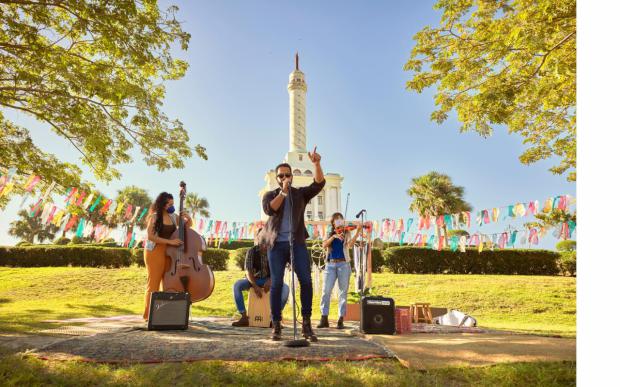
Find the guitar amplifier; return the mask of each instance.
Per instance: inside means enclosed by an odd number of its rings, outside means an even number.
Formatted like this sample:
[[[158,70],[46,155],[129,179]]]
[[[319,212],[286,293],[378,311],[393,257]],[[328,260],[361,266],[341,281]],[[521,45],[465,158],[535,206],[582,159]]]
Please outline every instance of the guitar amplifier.
[[[363,333],[372,334],[388,334],[393,335],[395,332],[395,306],[393,298],[386,298],[378,296],[368,296],[362,298],[361,302],[360,325],[360,329]]]
[[[189,293],[185,292],[152,292],[151,297],[148,325],[148,330],[188,330],[189,310],[191,302]]]

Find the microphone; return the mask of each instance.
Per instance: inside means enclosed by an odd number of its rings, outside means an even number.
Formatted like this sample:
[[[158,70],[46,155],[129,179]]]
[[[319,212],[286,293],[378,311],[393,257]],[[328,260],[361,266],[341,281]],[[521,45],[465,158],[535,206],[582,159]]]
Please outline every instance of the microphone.
[[[358,218],[363,214],[361,213],[367,212],[365,211],[367,210],[363,209],[357,213],[355,217]]]

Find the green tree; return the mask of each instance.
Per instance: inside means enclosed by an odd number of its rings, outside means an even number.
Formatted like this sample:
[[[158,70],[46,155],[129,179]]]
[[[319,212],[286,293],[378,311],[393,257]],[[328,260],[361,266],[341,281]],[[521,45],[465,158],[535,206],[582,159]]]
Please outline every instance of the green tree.
[[[574,240],[562,240],[564,241],[559,241],[556,245],[556,249],[559,251],[564,252],[568,252],[575,251],[577,248],[577,242]]]
[[[459,237],[464,236],[468,237],[470,235],[468,231],[460,229],[453,229],[447,231],[447,235],[448,237],[457,236]]]
[[[526,227],[546,228],[547,229],[552,228],[560,224],[564,223],[573,222],[576,226],[577,220],[577,216],[576,212],[572,213],[568,211],[555,208],[548,212],[541,212],[535,215],[537,221],[524,223]]]
[[[189,64],[172,56],[174,46],[187,50],[190,35],[183,31],[175,15],[178,8],[174,6],[164,11],[160,10],[156,0],[77,0],[55,1],[31,0],[0,0],[0,109],[11,110],[31,116],[46,125],[53,134],[62,137],[99,180],[108,181],[121,177],[116,165],[132,162],[131,150],[137,148],[147,164],[161,170],[183,167],[185,159],[195,153],[203,159],[207,159],[205,148],[198,144],[192,150],[186,130],[180,121],[167,117],[161,109],[165,94],[164,81],[181,79]],[[0,111],[0,167],[15,167],[20,175],[35,173],[64,187],[79,186],[81,170],[77,165],[64,162],[33,142],[28,129],[18,126]]]
[[[418,177],[412,179],[410,187],[406,193],[413,198],[409,208],[411,212],[418,212],[421,216],[426,215],[435,216],[458,213],[465,211],[471,211],[471,206],[463,199],[464,193],[464,188],[460,186],[455,186],[448,175],[433,171],[425,175]],[[448,235],[446,224],[443,228],[444,237]],[[438,227],[436,224],[436,236],[440,235]]]
[[[140,212],[145,208],[149,208],[152,202],[152,200],[148,194],[148,191],[142,188],[138,187],[134,185],[130,185],[118,191],[117,196],[115,200],[119,203],[128,203],[135,207],[138,206],[141,208]],[[119,223],[123,223],[125,222],[122,216],[114,216],[111,220],[115,225]],[[136,225],[142,227],[145,223],[147,218],[146,215],[139,221],[141,222],[136,222]]]
[[[95,224],[103,224],[109,227],[113,228],[123,224],[127,224],[129,228],[127,232],[131,232],[134,224],[130,224],[124,217],[127,204],[132,204],[134,211],[137,206],[141,207],[138,213],[138,217],[142,210],[149,207],[151,203],[151,199],[145,189],[132,185],[117,191],[117,196],[113,199],[118,205],[123,204],[123,209],[118,215],[114,212],[108,212],[102,215],[100,211],[104,204],[101,202],[91,213],[89,210],[90,206],[93,204],[100,193],[94,190],[90,191],[95,193],[91,202],[85,209],[82,205],[78,206],[74,204],[67,205],[67,211],[73,215],[77,215],[79,218],[83,218]],[[141,227],[145,224],[146,215],[138,223],[136,220],[135,224]],[[84,236],[79,240],[89,241],[93,241],[89,236]],[[62,235],[65,236],[64,229]]]
[[[30,217],[28,211],[23,209],[18,212],[18,219],[10,223],[9,231],[9,235],[19,238],[23,241],[34,243],[35,237],[40,244],[48,240],[52,240],[59,229],[53,225],[44,226],[39,217]]]
[[[509,133],[519,133],[528,147],[520,157],[522,163],[528,164],[555,156],[561,161],[549,170],[557,175],[566,173],[569,182],[576,179],[576,0],[558,1],[507,0],[487,1],[438,0],[435,7],[443,12],[439,27],[425,27],[413,36],[416,43],[404,68],[413,72],[413,78],[407,82],[407,88],[419,92],[430,87],[436,87],[435,100],[438,109],[432,113],[431,120],[442,123],[451,111],[455,110],[463,132],[473,130],[485,137],[490,136],[494,125],[502,124],[507,126]]]
[[[198,214],[204,217],[210,217],[209,208],[209,204],[206,198],[202,198],[197,195],[199,194],[193,193],[188,193],[185,198],[185,207],[187,211],[194,220]]]

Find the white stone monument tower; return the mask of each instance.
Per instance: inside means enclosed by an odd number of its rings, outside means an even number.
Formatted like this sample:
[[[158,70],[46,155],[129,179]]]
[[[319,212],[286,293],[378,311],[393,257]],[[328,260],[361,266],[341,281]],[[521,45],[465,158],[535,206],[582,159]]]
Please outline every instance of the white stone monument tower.
[[[289,149],[283,161],[290,164],[293,170],[293,187],[308,186],[313,180],[314,165],[308,158],[308,150],[306,144],[306,100],[307,86],[304,73],[299,68],[299,57],[296,53],[295,60],[295,69],[289,76],[288,90],[289,94]],[[318,221],[327,219],[335,212],[343,212],[341,205],[341,185],[344,178],[338,174],[325,172],[326,186],[306,207],[306,220]],[[275,175],[275,171],[271,169],[266,173],[265,178],[266,185],[259,193],[261,204],[260,214],[263,220],[267,218],[262,209],[262,197],[264,193],[278,187]]]

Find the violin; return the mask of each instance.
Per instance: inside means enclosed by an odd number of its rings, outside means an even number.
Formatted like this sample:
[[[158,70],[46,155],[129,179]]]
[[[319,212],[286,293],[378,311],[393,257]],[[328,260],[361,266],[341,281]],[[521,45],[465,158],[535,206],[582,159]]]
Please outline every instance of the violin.
[[[170,239],[179,239],[184,243],[179,246],[169,246],[166,250],[166,256],[170,259],[170,263],[169,267],[164,274],[163,283],[164,291],[179,292],[188,292],[192,303],[206,299],[212,294],[215,282],[213,272],[209,266],[202,263],[201,254],[203,242],[202,237],[194,230],[190,228],[184,220],[182,216],[179,216],[179,224],[177,230],[171,235]],[[183,213],[185,194],[186,196],[186,182],[180,181],[180,205],[179,212]]]
[[[356,230],[359,226],[359,224],[355,224],[350,222],[346,224],[335,228],[335,233],[340,234],[347,231],[352,231]],[[364,230],[368,231],[372,229],[372,223],[368,223],[363,226]]]

